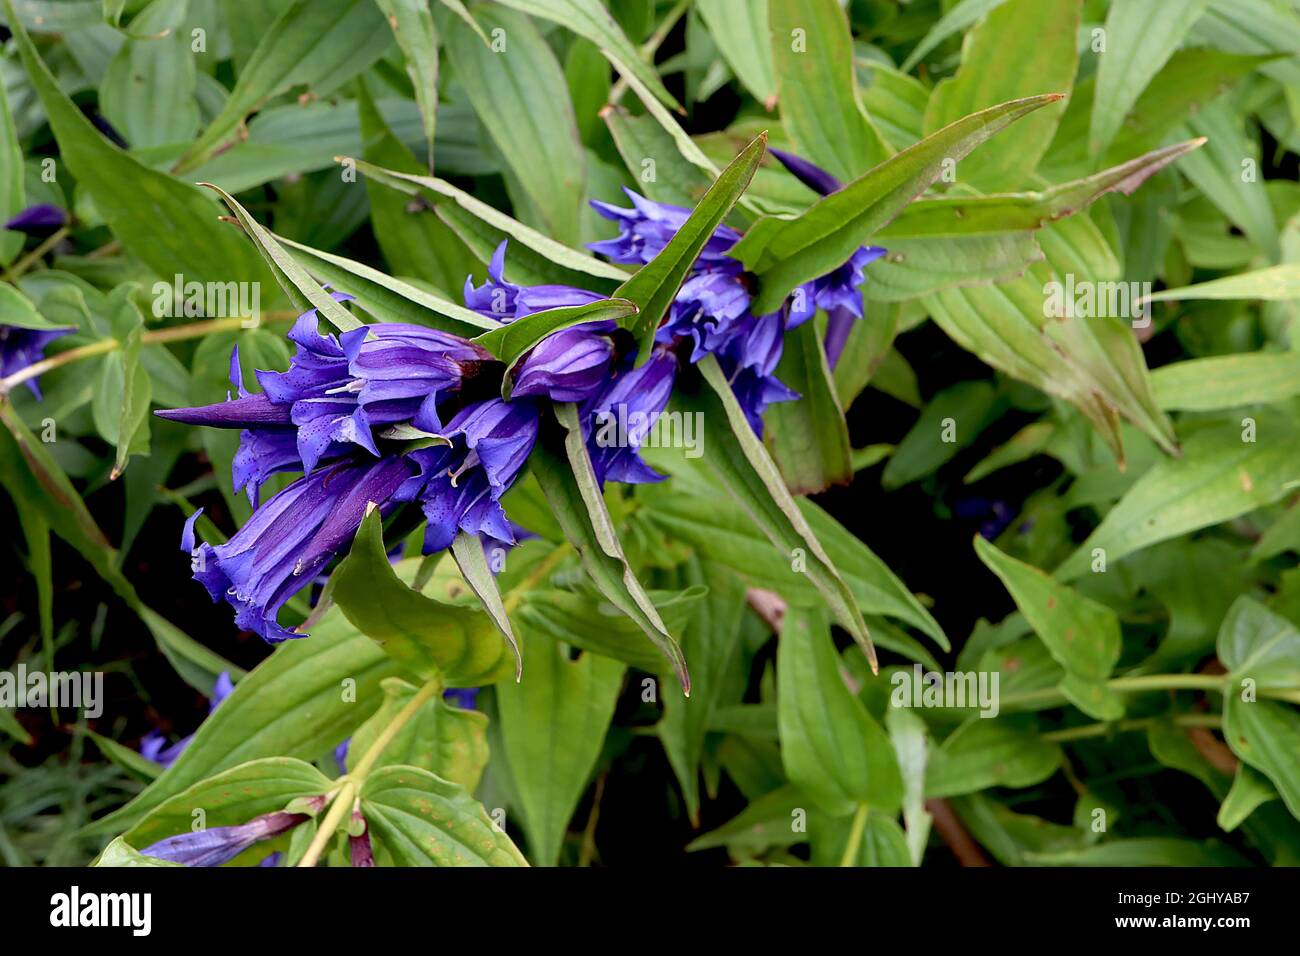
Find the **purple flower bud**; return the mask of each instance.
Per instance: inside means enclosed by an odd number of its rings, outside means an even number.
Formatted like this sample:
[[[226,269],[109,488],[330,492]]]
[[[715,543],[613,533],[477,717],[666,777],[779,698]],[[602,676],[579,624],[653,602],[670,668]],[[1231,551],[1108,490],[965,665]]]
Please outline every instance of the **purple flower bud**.
[[[189,866],[214,867],[228,862],[256,843],[275,837],[297,826],[311,818],[308,814],[278,811],[259,816],[243,824],[217,827],[179,834],[159,841],[141,851],[143,855]],[[325,802],[323,797],[313,798],[313,809],[318,809]]]
[[[462,709],[469,710],[475,709],[479,688],[455,688],[446,690],[443,695],[444,700]]]
[[[0,377],[8,377],[43,359],[45,347],[53,340],[75,332],[76,328],[32,329],[0,324]],[[39,401],[42,397],[38,383],[38,378],[26,379],[26,385]]]
[[[188,735],[170,746],[166,746],[166,737],[159,729],[153,729],[142,737],[139,751],[142,756],[165,767],[170,766],[190,744],[194,735]],[[216,679],[212,695],[209,700],[209,716],[234,691],[234,684],[228,672],[224,671]],[[193,524],[203,509],[198,509],[186,523],[186,533],[192,545],[193,535]]]
[[[375,866],[368,825],[359,809],[354,808],[352,812],[352,819],[353,829],[360,828],[360,834],[355,836],[349,833],[350,865],[355,868],[369,868]]]
[[[617,327],[611,322],[593,322],[572,327],[552,334],[530,351],[521,364],[511,392],[513,397],[546,396],[557,402],[584,402],[603,388],[609,376],[614,356],[614,347],[609,335]]]
[[[4,229],[39,235],[51,233],[63,226],[67,220],[67,215],[60,207],[50,204],[37,204],[24,209],[4,224]]]
[[[768,152],[775,157],[799,180],[822,197],[843,188],[841,182],[830,173],[814,164],[791,153],[769,146]]]

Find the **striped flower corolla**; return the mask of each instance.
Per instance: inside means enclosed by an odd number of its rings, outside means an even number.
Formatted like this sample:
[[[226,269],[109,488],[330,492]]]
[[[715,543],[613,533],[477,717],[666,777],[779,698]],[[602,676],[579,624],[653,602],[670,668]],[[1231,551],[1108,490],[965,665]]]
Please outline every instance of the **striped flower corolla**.
[[[305,822],[324,805],[325,797],[319,796],[303,801],[309,813],[278,811],[261,815],[243,824],[213,827],[182,833],[159,841],[141,850],[142,855],[194,867],[216,867],[228,862],[257,843],[274,838]]]

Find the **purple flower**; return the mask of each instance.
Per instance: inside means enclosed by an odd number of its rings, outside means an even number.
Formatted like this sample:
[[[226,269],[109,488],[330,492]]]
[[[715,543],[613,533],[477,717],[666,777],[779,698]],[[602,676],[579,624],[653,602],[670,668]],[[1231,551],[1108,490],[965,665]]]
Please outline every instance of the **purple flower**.
[[[502,241],[495,250],[488,269],[489,279],[482,286],[474,287],[471,275],[465,279],[464,300],[467,307],[504,324],[533,313],[554,308],[582,305],[605,298],[601,294],[562,284],[547,284],[532,286],[521,286],[508,282],[504,277],[505,254],[508,241]]]
[[[166,746],[166,737],[157,729],[153,729],[143,736],[139,750],[142,756],[165,767],[170,766],[190,744],[194,735],[190,734],[170,746]],[[212,696],[209,700],[209,716],[234,691],[234,684],[228,672],[223,671],[218,676],[215,682]]]
[[[420,471],[403,483],[396,495],[398,501],[419,501],[426,517],[425,554],[447,549],[459,530],[488,535],[513,544],[515,535],[498,501],[518,475],[536,441],[540,413],[537,405],[528,400],[505,402],[496,398],[465,405],[448,423],[442,434],[452,443],[416,449],[405,456]]]
[[[340,774],[347,774],[347,760],[352,737],[347,737],[334,748],[333,754],[333,758]]]
[[[311,818],[309,814],[278,811],[259,816],[243,824],[210,828],[178,834],[155,843],[141,851],[143,855],[189,866],[214,867],[228,862],[256,843],[275,837],[290,830]],[[324,803],[324,797],[317,797],[312,800],[316,809]]]
[[[205,543],[194,548],[194,526],[199,510],[186,521],[181,547],[193,555],[194,577],[206,587],[214,602],[223,599],[234,608],[238,627],[254,632],[270,643],[307,635],[281,627],[276,620],[277,611],[295,593],[310,584],[318,572],[350,542],[372,502],[387,511],[395,504],[395,493],[413,473],[405,458],[390,455],[373,462],[341,460],[298,479],[264,503],[228,542],[214,546]]]
[[[359,835],[355,835],[350,831],[348,836],[350,860],[350,865],[355,868],[370,868],[375,866],[373,852],[367,823],[359,809],[354,808],[352,812],[352,825],[351,830],[360,830]]]
[[[10,376],[43,359],[45,347],[53,340],[75,332],[76,328],[34,329],[0,324],[0,377]],[[37,377],[26,379],[26,384],[38,400],[42,398]]]
[[[66,213],[60,207],[50,204],[37,204],[24,209],[4,224],[4,229],[38,235],[51,233],[63,226],[67,219]]]
[[[689,217],[691,210],[646,199],[630,189],[624,190],[634,207],[627,209],[592,200],[591,205],[600,215],[617,223],[621,232],[617,238],[587,244],[588,248],[606,256],[615,263],[647,264],[659,254]],[[739,241],[740,234],[726,225],[720,225],[707,241],[694,266],[697,270],[704,270],[735,262],[726,256],[727,251]]]
[[[549,335],[524,357],[511,392],[512,398],[547,396],[558,402],[582,402],[594,396],[607,382],[614,360],[615,350],[610,334],[617,328],[613,322],[592,322],[571,327]]]
[[[791,153],[769,146],[768,152],[776,158],[798,179],[822,197],[838,190],[843,187],[839,180],[829,172]]]
[[[470,710],[475,709],[479,688],[456,688],[447,690],[443,694],[444,700],[461,709]]]
[[[669,344],[688,336],[693,344],[690,360],[696,362],[705,355],[716,352],[723,348],[736,332],[737,323],[748,315],[751,298],[738,262],[736,268],[698,273],[685,281],[670,308],[667,320],[656,332],[656,342]]]
[[[591,432],[588,436],[588,448],[596,475],[602,485],[607,480],[629,483],[659,482],[664,477],[649,467],[640,457],[639,450],[669,400],[676,372],[677,360],[674,353],[666,349],[656,349],[643,365],[633,368],[629,363],[602,394],[583,410],[583,420],[590,423]]]

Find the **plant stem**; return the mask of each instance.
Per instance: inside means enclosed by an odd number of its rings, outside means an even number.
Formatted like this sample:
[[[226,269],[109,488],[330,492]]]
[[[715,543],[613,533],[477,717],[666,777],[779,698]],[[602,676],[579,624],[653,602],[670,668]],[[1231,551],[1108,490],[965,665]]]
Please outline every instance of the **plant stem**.
[[[678,21],[686,12],[689,6],[689,0],[680,0],[669,12],[651,37],[641,46],[639,51],[642,57],[648,61],[653,62],[654,55],[665,40]],[[608,103],[617,104],[626,92],[629,84],[620,76],[611,89],[608,99]]]
[[[850,867],[855,866],[867,819],[869,807],[866,803],[859,803],[853,819],[849,836],[840,863],[840,867]]]
[[[384,729],[363,756],[352,772],[344,778],[342,786],[335,794],[329,810],[297,867],[314,867],[356,799],[368,774],[389,744],[424,704],[441,692],[443,685],[441,675],[429,679]]]
[[[65,225],[52,234],[29,253],[18,260],[5,272],[3,278],[7,281],[14,282],[26,272],[30,267],[67,236],[69,232],[69,227]]]
[[[114,352],[122,347],[122,343],[115,338],[108,338],[64,351],[34,363],[0,380],[0,396],[8,394],[14,387],[49,371],[84,359]],[[246,325],[248,317],[231,317],[208,320],[145,332],[141,337],[142,344],[158,344],[200,338],[208,334],[254,327]],[[269,321],[281,321],[297,317],[297,313],[290,310],[267,312],[262,317]]]
[[[1113,733],[1117,733],[1144,730],[1161,722],[1163,718],[1154,717],[1120,721],[1110,723],[1104,722],[1084,725],[1046,733],[1041,735],[1041,739],[1058,743],[1103,736]],[[1179,726],[1194,727],[1221,727],[1222,720],[1219,715],[1205,714],[1191,714],[1174,717],[1174,723]]]
[[[1155,674],[1115,678],[1106,682],[1107,688],[1120,693],[1135,693],[1165,690],[1202,690],[1222,693],[1226,687],[1227,675],[1187,674]],[[1045,709],[1066,703],[1065,697],[1057,688],[1051,687],[1002,698],[1000,705],[1003,709],[1014,707],[1023,707],[1028,710]],[[1283,700],[1289,699],[1288,695],[1299,691],[1265,689],[1260,691],[1260,695]]]

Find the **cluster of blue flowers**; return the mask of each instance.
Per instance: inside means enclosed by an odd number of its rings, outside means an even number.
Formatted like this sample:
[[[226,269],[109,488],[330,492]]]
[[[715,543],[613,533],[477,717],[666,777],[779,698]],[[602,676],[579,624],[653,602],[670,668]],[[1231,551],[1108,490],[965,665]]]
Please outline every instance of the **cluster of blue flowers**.
[[[337,335],[321,332],[315,309],[302,314],[288,336],[297,349],[286,372],[257,371],[260,394],[244,389],[236,351],[230,365],[235,394],[217,405],[157,412],[174,421],[242,430],[232,478],[257,508],[248,523],[223,545],[194,544],[194,514],[186,524],[181,547],[194,555],[195,579],[234,608],[237,625],[273,643],[305,635],[277,623],[278,610],[349,543],[371,503],[387,514],[405,503],[418,503],[426,517],[425,554],[445,550],[460,531],[513,543],[517,538],[499,500],[516,480],[535,445],[545,401],[577,403],[598,480],[637,483],[662,479],[640,458],[639,446],[668,402],[680,363],[716,356],[753,428],[761,434],[763,412],[771,403],[799,398],[775,376],[786,332],[826,309],[830,319],[827,345],[837,358],[850,322],[862,316],[863,267],[884,251],[865,247],[835,271],[798,288],[777,313],[753,315],[748,276],[729,252],[741,235],[724,224],[710,237],[657,332],[652,353],[638,366],[630,337],[611,322],[589,322],[556,332],[532,349],[519,366],[509,402],[498,397],[502,365],[475,343],[451,334],[405,323],[380,323]],[[619,236],[590,247],[615,262],[641,266],[653,260],[687,220],[690,210],[651,201],[629,191],[631,209],[595,202],[596,211],[619,224]],[[565,285],[520,286],[505,279],[505,242],[492,258],[484,285],[466,281],[465,306],[504,324],[542,310],[591,303],[601,295]],[[643,424],[620,445],[596,442],[596,425],[620,409]],[[825,173],[793,157],[778,154],[796,175],[820,191],[838,187]],[[259,506],[259,488],[271,475],[299,471],[303,476]],[[410,442],[426,435],[437,442]]]

